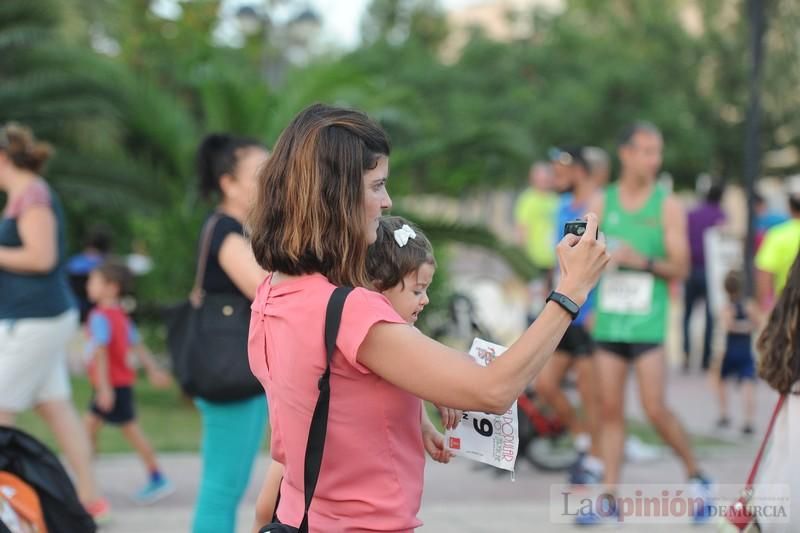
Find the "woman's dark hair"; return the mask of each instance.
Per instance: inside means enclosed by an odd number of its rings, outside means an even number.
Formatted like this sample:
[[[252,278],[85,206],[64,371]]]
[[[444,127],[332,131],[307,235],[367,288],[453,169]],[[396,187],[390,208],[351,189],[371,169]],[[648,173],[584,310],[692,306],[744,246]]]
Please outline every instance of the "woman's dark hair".
[[[84,243],[84,248],[91,248],[97,251],[101,254],[106,254],[110,252],[112,247],[112,236],[113,232],[111,228],[104,224],[94,224],[89,230],[85,238]]]
[[[707,202],[715,205],[719,205],[724,195],[725,190],[725,186],[724,182],[720,181],[715,181],[710,187],[706,195],[706,200]]]
[[[365,218],[363,177],[366,172],[376,168],[381,157],[390,156],[390,145],[388,137],[382,128],[361,112],[320,104],[314,104],[300,112],[281,134],[268,161],[260,172],[258,196],[249,221],[253,250],[257,261],[265,270],[293,275],[321,273],[336,285],[369,286],[369,279],[366,272],[366,255],[368,242],[365,236]]]
[[[420,229],[402,217],[396,216],[385,216],[380,219],[378,228],[376,242],[368,247],[367,258],[367,272],[376,290],[383,291],[400,284],[404,284],[404,277],[417,270],[424,264],[436,266],[431,243]],[[415,232],[416,236],[408,239],[407,243],[402,247],[395,241],[394,232],[402,227],[406,224]]]
[[[16,167],[39,174],[54,151],[51,145],[36,139],[30,128],[21,125],[14,122],[10,122],[0,129],[0,151],[5,152]]]
[[[758,373],[772,388],[782,394],[789,393],[794,385],[800,378],[800,254],[798,254],[788,275],[786,284],[773,309],[766,326],[760,335],[757,344],[760,355]]]
[[[220,183],[221,177],[226,174],[233,174],[242,151],[249,148],[265,148],[264,144],[253,138],[236,136],[225,133],[213,133],[208,135],[201,141],[196,154],[196,169],[199,179],[199,189],[202,196],[207,199],[215,194],[221,192]]]

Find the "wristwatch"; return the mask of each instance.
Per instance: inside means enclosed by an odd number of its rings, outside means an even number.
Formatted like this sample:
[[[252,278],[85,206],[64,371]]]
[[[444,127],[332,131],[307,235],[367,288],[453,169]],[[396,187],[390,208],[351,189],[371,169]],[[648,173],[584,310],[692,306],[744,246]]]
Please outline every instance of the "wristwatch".
[[[561,293],[554,291],[552,291],[545,301],[548,302],[552,301],[558,304],[566,311],[570,314],[573,320],[577,317],[580,311],[580,307],[573,300]]]

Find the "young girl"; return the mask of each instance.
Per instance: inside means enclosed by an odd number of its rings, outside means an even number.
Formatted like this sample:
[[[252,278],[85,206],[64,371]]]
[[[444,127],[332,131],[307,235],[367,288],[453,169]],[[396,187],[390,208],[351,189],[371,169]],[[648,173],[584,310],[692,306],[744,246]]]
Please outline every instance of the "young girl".
[[[369,247],[367,258],[367,271],[375,289],[386,297],[397,312],[412,327],[429,301],[427,291],[432,282],[436,267],[432,246],[422,231],[404,218],[396,216],[384,216],[379,221],[376,242]],[[272,461],[256,509],[257,517],[255,531],[272,519],[283,472],[282,464]],[[421,402],[422,437],[425,450],[434,461],[448,463],[453,455],[444,448],[444,439],[429,418],[423,402]],[[456,428],[462,411],[439,407],[443,426],[449,429]]]
[[[759,337],[757,345],[760,356],[757,374],[778,394],[788,396],[776,420],[770,439],[769,450],[760,469],[757,483],[764,485],[785,485],[790,501],[783,504],[785,511],[791,513],[800,508],[800,459],[795,451],[800,445],[800,356],[800,254],[798,254],[788,275],[787,280],[763,331]],[[787,533],[796,530],[796,519],[793,514],[787,514],[791,521],[782,523],[768,522],[761,523],[761,531],[765,533]],[[765,493],[760,499],[757,484],[754,496],[754,505],[771,505],[776,500]]]
[[[427,290],[432,282],[436,267],[432,246],[424,234],[410,222],[398,216],[385,216],[380,219],[375,243],[370,246],[367,257],[367,271],[375,289],[383,294],[402,318],[413,326],[424,308],[429,302]],[[445,428],[452,429],[457,427],[462,411],[442,407],[438,407]],[[434,455],[429,445],[434,443],[426,441],[426,449],[434,460],[442,462],[447,453],[441,451]],[[426,416],[423,420],[423,437],[425,433]],[[436,440],[437,446],[443,446],[443,442]],[[434,434],[427,434],[432,438]],[[427,413],[423,410],[423,416]]]
[[[755,368],[752,350],[752,334],[760,327],[761,315],[755,302],[745,300],[743,293],[743,277],[740,271],[730,271],[724,281],[724,287],[729,299],[728,303],[722,311],[722,320],[726,335],[726,345],[719,376],[718,391],[720,410],[720,417],[717,423],[718,428],[727,428],[730,424],[727,399],[726,381],[734,378],[741,384],[744,403],[745,421],[741,431],[746,435],[753,434],[753,420],[755,408],[754,392]]]

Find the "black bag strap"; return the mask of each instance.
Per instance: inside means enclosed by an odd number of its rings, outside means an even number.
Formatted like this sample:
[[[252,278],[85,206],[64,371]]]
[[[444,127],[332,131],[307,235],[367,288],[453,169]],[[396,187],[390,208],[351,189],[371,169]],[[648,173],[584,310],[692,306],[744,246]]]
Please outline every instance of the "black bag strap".
[[[330,383],[331,363],[335,347],[345,300],[353,289],[349,287],[337,287],[333,292],[327,305],[325,327],[326,367],[318,382],[319,395],[310,426],[305,455],[304,478],[305,500],[305,509],[303,519],[298,529],[298,533],[308,533],[308,513],[320,473],[326,437],[330,400]]]
[[[222,215],[218,212],[214,212],[209,218],[206,223],[203,230],[198,255],[198,260],[195,275],[194,284],[189,299],[195,307],[199,307],[202,303],[204,294],[202,290],[202,284],[205,273],[210,251],[210,245],[213,232]]]

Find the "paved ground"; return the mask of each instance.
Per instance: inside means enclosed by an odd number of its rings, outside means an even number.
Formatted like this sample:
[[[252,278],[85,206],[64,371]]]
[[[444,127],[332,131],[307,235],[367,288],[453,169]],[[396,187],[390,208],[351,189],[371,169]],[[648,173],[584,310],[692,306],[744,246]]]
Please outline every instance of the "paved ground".
[[[551,484],[563,483],[563,475],[541,473],[522,463],[513,482],[508,475],[497,475],[464,460],[458,459],[449,465],[428,464],[421,517],[425,524],[420,530],[435,533],[476,533],[490,530],[511,533],[574,531],[572,527],[553,524],[550,519],[549,494]],[[176,533],[188,531],[200,469],[199,457],[189,454],[162,455],[165,470],[176,483],[178,490],[174,495],[150,507],[138,507],[127,499],[143,479],[140,465],[134,456],[106,456],[99,461],[98,472],[104,489],[114,504],[114,521],[104,529],[111,533],[136,533],[149,532]],[[674,374],[670,376],[669,391],[670,402],[693,434],[708,434],[715,418],[713,401],[703,377]],[[721,436],[731,441],[732,445],[703,449],[700,453],[703,467],[720,483],[740,484],[745,477],[757,445],[756,439],[742,440],[734,431]],[[664,457],[651,463],[625,466],[624,478],[627,483],[681,483],[684,479],[681,465],[666,451]],[[247,532],[258,485],[266,469],[268,459],[262,457],[257,465],[249,491],[240,511],[239,531]],[[712,526],[640,525],[624,525],[624,531],[656,533],[663,531],[712,531]],[[758,390],[760,420],[766,419],[773,401],[772,393],[762,384]],[[637,402],[631,402],[630,417],[641,417]],[[631,399],[637,395],[631,383]]]

